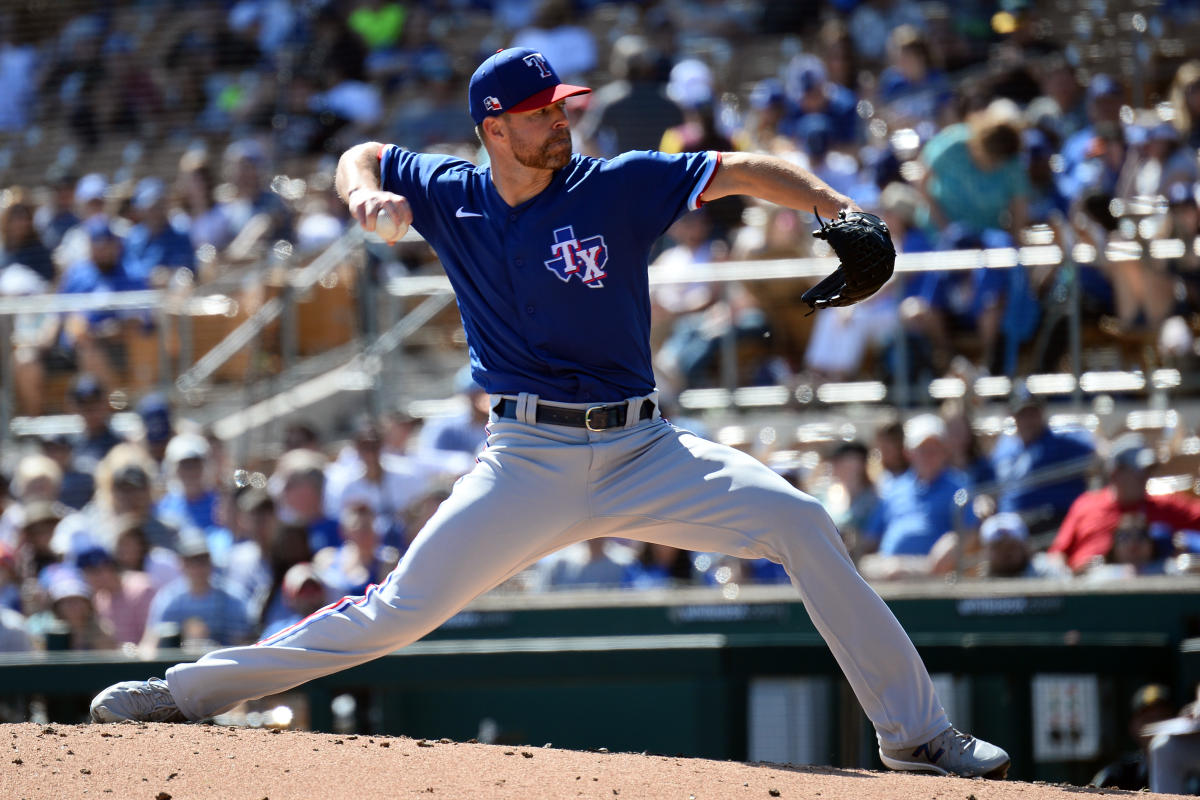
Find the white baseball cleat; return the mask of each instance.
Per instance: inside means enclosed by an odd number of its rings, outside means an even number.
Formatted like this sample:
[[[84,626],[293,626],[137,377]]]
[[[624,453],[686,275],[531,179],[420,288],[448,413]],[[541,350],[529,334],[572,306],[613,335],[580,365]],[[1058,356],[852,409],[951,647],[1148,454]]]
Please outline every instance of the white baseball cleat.
[[[982,777],[1000,780],[1004,779],[1010,765],[1010,759],[1007,753],[1000,748],[950,727],[928,742],[913,748],[891,749],[880,748],[879,752],[882,762],[893,770],[930,772],[942,775],[951,775],[963,777]]]
[[[166,681],[159,678],[151,678],[147,681],[127,681],[114,684],[97,695],[93,700],[90,707],[91,720],[96,723],[109,723],[127,720],[145,722],[186,722],[187,718],[178,709]]]

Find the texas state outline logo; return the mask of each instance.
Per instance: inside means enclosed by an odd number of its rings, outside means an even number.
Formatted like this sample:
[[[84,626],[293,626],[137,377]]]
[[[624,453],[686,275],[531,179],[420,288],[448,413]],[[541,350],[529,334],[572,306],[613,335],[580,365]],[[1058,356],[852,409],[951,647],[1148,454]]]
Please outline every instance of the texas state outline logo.
[[[555,242],[550,246],[555,257],[544,262],[545,266],[564,282],[569,282],[572,276],[578,276],[583,283],[590,288],[603,288],[602,279],[606,277],[605,267],[608,256],[606,244],[603,235],[592,236],[581,240],[576,238],[572,226],[554,229]]]

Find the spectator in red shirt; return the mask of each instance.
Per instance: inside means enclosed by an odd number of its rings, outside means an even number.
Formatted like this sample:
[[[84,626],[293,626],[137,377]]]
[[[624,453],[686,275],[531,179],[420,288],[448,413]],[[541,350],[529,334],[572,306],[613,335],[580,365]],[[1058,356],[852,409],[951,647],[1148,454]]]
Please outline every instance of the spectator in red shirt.
[[[1103,561],[1112,548],[1116,532],[1123,518],[1136,515],[1144,519],[1159,558],[1171,554],[1174,534],[1187,531],[1200,531],[1200,500],[1179,496],[1151,496],[1146,493],[1146,483],[1155,458],[1140,435],[1128,434],[1115,441],[1109,460],[1110,483],[1103,488],[1083,494],[1071,506],[1048,553],[1059,556],[1076,573],[1084,571],[1094,562]]]

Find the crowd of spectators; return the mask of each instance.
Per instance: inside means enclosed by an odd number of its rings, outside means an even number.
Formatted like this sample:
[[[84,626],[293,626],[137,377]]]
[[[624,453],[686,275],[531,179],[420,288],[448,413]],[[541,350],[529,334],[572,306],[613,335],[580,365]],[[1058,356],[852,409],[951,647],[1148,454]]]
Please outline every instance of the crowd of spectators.
[[[206,647],[257,640],[344,596],[360,595],[390,572],[421,528],[485,444],[479,409],[486,398],[462,370],[461,412],[423,421],[398,411],[375,418],[364,415],[339,436],[295,422],[280,456],[261,461],[263,471],[235,469],[222,442],[154,397],[139,405],[140,433],[127,438],[114,432],[105,388],[94,375],[80,375],[70,389],[87,422],[79,434],[32,436],[17,444],[13,472],[0,502],[0,600],[6,647],[67,649]],[[961,402],[876,426],[871,440],[832,440],[799,460],[758,452],[786,480],[819,498],[829,510],[861,572],[871,580],[1017,578],[1094,582],[1200,572],[1200,499],[1189,493],[1163,494],[1147,490],[1158,457],[1142,434],[1129,432],[1107,439],[1079,430],[1052,430],[1043,400],[1019,388],[1011,402],[1012,432],[983,445]],[[610,538],[579,543],[539,561],[500,588],[508,592],[719,587],[734,598],[742,585],[785,583],[790,579],[778,564]]]
[[[463,104],[465,79],[483,55],[510,43],[542,48],[565,78],[595,83],[595,94],[571,100],[577,150],[606,157],[629,148],[763,150],[795,160],[888,221],[902,253],[1052,243],[1088,258],[1051,267],[985,268],[907,273],[871,302],[818,317],[809,337],[788,336],[790,308],[754,281],[717,292],[711,285],[665,286],[655,292],[656,366],[666,393],[714,382],[722,337],[744,343],[742,382],[849,380],[905,369],[914,380],[944,375],[959,355],[990,374],[1060,370],[1067,350],[1064,300],[1077,280],[1088,334],[1102,331],[1108,344],[1149,343],[1153,358],[1134,346],[1129,366],[1195,363],[1200,258],[1196,256],[1200,67],[1185,42],[1181,52],[1138,51],[1138,64],[1102,58],[1101,21],[1084,30],[1089,9],[1051,9],[1025,2],[954,4],[843,0],[788,14],[780,3],[596,3],[566,0],[424,3],[264,0],[199,3],[113,3],[94,10],[64,2],[47,14],[17,2],[0,13],[0,65],[8,92],[0,109],[0,166],[27,179],[0,196],[0,293],[92,293],[148,287],[205,285],[285,238],[303,254],[326,244],[348,225],[328,177],[343,148],[369,137],[481,159]],[[85,370],[119,386],[129,373],[123,338],[148,322],[144,313],[94,311],[18,324],[16,390],[24,413],[40,413],[47,376]],[[726,198],[686,217],[664,238],[661,266],[826,254],[809,236],[809,214]],[[403,272],[437,268],[423,244],[374,249],[383,266]],[[1141,22],[1159,35],[1200,21],[1184,4],[1164,4]],[[1077,11],[1070,37],[1055,36]]]
[[[795,160],[888,221],[901,253],[1052,243],[1094,256],[1043,268],[979,268],[902,274],[870,302],[817,315],[805,343],[786,336],[791,311],[754,282],[662,284],[652,295],[654,360],[665,399],[714,380],[723,340],[735,337],[749,383],[843,380],[907,369],[911,377],[1058,370],[1066,350],[1064,299],[1078,280],[1087,330],[1156,347],[1155,363],[1193,364],[1199,287],[1200,64],[1189,51],[1144,60],[1136,74],[1085,60],[1083,43],[1052,37],[1051,11],[1032,3],[921,4],[900,0],[819,4],[680,2],[437,2],[233,0],[196,3],[117,3],[34,14],[18,3],[0,10],[0,75],[11,90],[0,99],[0,166],[30,177],[0,193],[0,294],[96,293],[145,288],[188,290],[233,276],[282,240],[311,255],[349,225],[329,179],[334,158],[367,137],[480,158],[465,108],[465,80],[483,55],[509,43],[540,47],[564,76],[597,88],[569,106],[579,151],[606,157],[630,148],[760,150]],[[13,385],[20,413],[36,417],[58,400],[46,391],[50,378],[70,379],[64,410],[82,417],[82,434],[33,437],[3,452],[8,493],[0,498],[0,643],[79,648],[252,641],[384,576],[483,444],[486,398],[465,376],[456,383],[462,414],[420,421],[400,412],[347,425],[345,437],[295,424],[277,457],[259,472],[240,469],[213,434],[177,418],[168,397],[124,395],[141,420],[141,435],[127,440],[111,427],[113,393],[129,383],[128,339],[154,324],[145,312],[103,310],[17,317]],[[868,439],[828,442],[814,462],[780,463],[779,472],[829,507],[861,572],[876,580],[937,576],[1095,580],[1196,570],[1200,536],[1200,500],[1147,492],[1156,449],[1140,439],[1052,429],[1040,396],[1018,389],[1010,401],[1013,432],[984,443],[967,402],[875,426]],[[516,577],[508,588],[724,586],[788,581],[780,566],[612,539],[573,546]],[[725,199],[683,217],[665,236],[652,269],[673,270],[704,263],[823,255],[806,212]],[[370,246],[374,269],[406,273],[437,269],[423,242]],[[1160,28],[1198,22],[1184,4],[1164,4],[1148,23]]]

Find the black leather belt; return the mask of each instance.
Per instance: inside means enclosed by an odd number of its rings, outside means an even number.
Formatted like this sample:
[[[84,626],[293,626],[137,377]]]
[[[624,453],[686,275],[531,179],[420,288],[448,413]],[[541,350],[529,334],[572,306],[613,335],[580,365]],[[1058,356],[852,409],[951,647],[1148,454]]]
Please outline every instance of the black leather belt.
[[[598,431],[624,427],[627,421],[628,404],[624,403],[594,406],[584,409],[575,409],[538,403],[536,410],[535,420],[539,423],[560,425],[585,428],[592,431]],[[517,419],[517,400],[503,399],[492,409],[500,418]],[[639,420],[651,419],[655,410],[655,402],[646,398],[642,403],[639,414]]]

